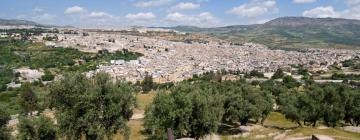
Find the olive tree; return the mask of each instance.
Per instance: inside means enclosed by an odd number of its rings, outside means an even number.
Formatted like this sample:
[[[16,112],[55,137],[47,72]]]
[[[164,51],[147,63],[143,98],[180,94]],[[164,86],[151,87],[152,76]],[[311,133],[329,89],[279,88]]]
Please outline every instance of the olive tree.
[[[128,139],[128,128],[126,124],[129,120],[133,113],[132,111],[135,105],[136,100],[134,96],[132,87],[129,84],[120,82],[114,82],[107,73],[99,73],[90,78],[88,78],[81,74],[69,74],[64,76],[64,78],[57,82],[53,83],[50,87],[50,98],[52,105],[56,111],[56,118],[58,122],[60,133],[64,135],[66,138],[73,139],[79,139],[82,135],[87,139],[97,139],[110,138],[120,130]]]
[[[261,91],[258,89],[256,89],[250,85],[245,84],[240,87],[235,86],[231,86],[233,90],[230,90],[230,91],[226,93],[226,97],[224,106],[225,112],[223,119],[226,122],[234,123],[238,122],[242,125],[246,125],[250,119],[260,120],[261,118],[261,123],[263,123],[268,114],[272,111],[273,101],[270,93],[269,92]]]
[[[162,92],[158,93],[153,102],[146,110],[145,114],[144,125],[146,130],[150,135],[151,138],[156,139],[166,139],[166,131],[169,127],[173,129],[175,137],[179,138],[184,137],[192,137],[196,139],[199,139],[211,133],[216,132],[219,124],[220,124],[223,113],[223,104],[222,97],[213,89],[206,83],[185,84],[181,84],[171,89],[171,93]]]

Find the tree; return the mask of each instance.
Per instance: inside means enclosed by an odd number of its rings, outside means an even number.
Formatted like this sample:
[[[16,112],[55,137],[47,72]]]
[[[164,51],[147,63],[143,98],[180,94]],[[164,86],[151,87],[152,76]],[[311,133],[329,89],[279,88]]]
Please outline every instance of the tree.
[[[360,125],[360,91],[358,88],[357,90],[353,90],[347,91],[347,92],[349,96],[348,101],[346,103],[345,110],[346,110],[344,119],[345,119],[346,122],[348,122],[353,125],[358,126]]]
[[[132,87],[126,83],[118,82],[114,83],[108,74],[104,73],[97,73],[94,77],[88,78],[80,74],[68,74],[61,80],[52,84],[50,88],[50,100],[53,106],[56,110],[56,118],[59,124],[59,130],[61,134],[70,139],[79,139],[82,135],[87,139],[101,139],[106,138],[110,139],[119,129],[128,139],[128,128],[126,124],[132,115],[132,111],[135,105],[135,99]]]
[[[173,128],[175,137],[179,138],[184,137],[192,137],[196,139],[202,138],[206,135],[216,131],[220,123],[223,112],[223,104],[222,97],[214,90],[212,86],[208,85],[209,82],[202,82],[193,84],[182,83],[177,86],[172,88],[170,94],[163,92],[158,93],[153,102],[146,110],[145,115],[144,122],[144,126],[146,130],[149,134],[151,138],[156,139],[166,139],[166,132],[167,128]]]
[[[338,121],[342,120],[344,118],[345,114],[345,104],[348,99],[348,98],[344,90],[340,89],[344,87],[340,87],[334,84],[329,84],[324,87],[325,96],[324,97],[324,114],[323,119],[327,126],[330,126],[335,127]]]
[[[23,113],[27,115],[30,113],[31,116],[33,111],[34,112],[38,107],[38,100],[36,94],[32,91],[30,83],[26,83],[21,87],[20,92],[20,94],[19,103],[21,107]]]
[[[288,88],[293,88],[298,87],[302,84],[300,83],[295,79],[291,76],[286,76],[284,77],[283,78],[283,84]]]
[[[147,71],[144,78],[144,81],[143,79],[141,86],[142,84],[142,89],[144,93],[148,93],[149,92],[154,88],[154,84],[152,75],[149,75]]]
[[[55,140],[56,138],[56,130],[54,125],[51,119],[44,116],[40,116],[37,118],[29,118],[25,116],[20,118],[19,121],[18,127],[19,133],[18,135],[19,139],[26,140],[34,139],[37,140]]]
[[[277,70],[274,74],[271,79],[280,79],[284,77],[285,75],[282,70],[283,69],[277,69]]]
[[[284,114],[286,118],[291,120],[295,122],[300,126],[302,126],[301,121],[303,120],[305,111],[302,109],[302,105],[300,101],[299,101],[301,96],[304,96],[304,93],[299,92],[296,90],[293,89],[291,90],[285,94],[281,94],[279,99],[280,111]]]
[[[229,122],[233,123],[240,122],[242,126],[243,125],[246,125],[250,119],[259,120],[261,119],[262,124],[266,117],[272,110],[273,102],[270,93],[258,90],[249,85],[244,84],[246,85],[244,85],[240,87],[233,86],[231,87],[235,89],[226,93],[226,97],[224,105],[225,113],[223,117],[224,122]]]
[[[324,96],[325,94],[323,89],[317,85],[311,85],[307,87],[306,87],[304,96],[301,96],[300,101],[300,103],[304,103],[302,104],[303,108],[304,113],[305,111],[304,117],[304,121],[312,123],[312,126],[316,126],[317,121],[321,119],[323,115],[324,107],[324,106],[322,102],[324,100]]]
[[[5,140],[10,139],[10,134],[8,129],[7,126],[8,121],[11,119],[10,116],[10,115],[7,111],[5,107],[1,106],[0,107],[0,140]]]
[[[264,76],[264,74],[256,70],[252,70],[249,75],[251,76],[249,77],[254,77],[263,78]]]

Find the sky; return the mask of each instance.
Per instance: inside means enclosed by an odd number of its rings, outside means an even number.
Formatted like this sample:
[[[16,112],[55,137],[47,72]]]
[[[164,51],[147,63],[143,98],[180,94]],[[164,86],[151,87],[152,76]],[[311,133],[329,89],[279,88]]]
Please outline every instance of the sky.
[[[22,19],[29,20],[44,24],[61,25],[70,25],[80,27],[117,27],[140,26],[153,26],[151,27],[186,25],[202,27],[213,27],[233,25],[260,24],[279,17],[290,16],[295,16],[316,17],[323,18],[328,17],[354,19],[360,19],[360,0],[1,0],[0,9],[0,18],[11,19]]]

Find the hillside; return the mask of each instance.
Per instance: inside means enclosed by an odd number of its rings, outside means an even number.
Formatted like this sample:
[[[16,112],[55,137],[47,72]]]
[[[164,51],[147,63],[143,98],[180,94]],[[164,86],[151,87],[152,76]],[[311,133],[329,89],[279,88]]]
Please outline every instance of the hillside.
[[[254,42],[267,45],[272,48],[360,48],[360,21],[358,20],[341,19],[333,18],[317,18],[295,17],[282,17],[270,21],[264,24],[254,25],[239,25],[222,27],[212,28],[201,28],[186,26],[179,26],[170,28],[180,31],[187,32],[203,32],[235,43]]]
[[[16,25],[14,26],[19,25],[25,25],[32,26],[36,26],[41,25],[37,23],[32,21],[22,20],[6,19],[0,19],[0,25]]]
[[[52,25],[43,24],[32,21],[25,20],[9,19],[1,19],[0,17],[0,25],[13,26],[32,26],[36,27],[53,28],[75,28],[72,26],[68,26],[70,25],[66,26]]]

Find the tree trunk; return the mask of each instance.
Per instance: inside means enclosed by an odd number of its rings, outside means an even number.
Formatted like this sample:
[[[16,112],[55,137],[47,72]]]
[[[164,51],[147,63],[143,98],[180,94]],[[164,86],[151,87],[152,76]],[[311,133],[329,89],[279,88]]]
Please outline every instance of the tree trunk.
[[[318,121],[314,121],[312,126],[315,127],[317,122]]]
[[[300,121],[296,121],[300,128],[301,126],[302,128],[302,125]]]
[[[244,119],[240,121],[241,125],[247,126],[246,125],[248,120],[246,119]]]
[[[261,120],[261,125],[263,125],[265,120],[266,120],[266,117],[263,117]]]

